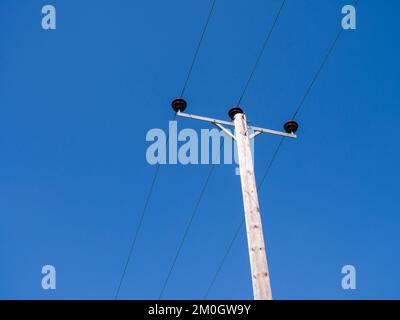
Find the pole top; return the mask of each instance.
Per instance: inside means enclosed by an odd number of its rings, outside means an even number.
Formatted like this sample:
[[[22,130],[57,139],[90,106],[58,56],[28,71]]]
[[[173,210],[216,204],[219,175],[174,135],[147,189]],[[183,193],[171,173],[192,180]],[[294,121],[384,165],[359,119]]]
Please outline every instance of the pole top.
[[[184,112],[187,106],[187,102],[184,99],[180,98],[176,98],[178,99],[173,100],[171,104],[172,107],[175,112]]]
[[[235,117],[237,114],[242,114],[244,113],[242,109],[238,107],[234,107],[230,109],[228,113],[229,116],[233,121]]]

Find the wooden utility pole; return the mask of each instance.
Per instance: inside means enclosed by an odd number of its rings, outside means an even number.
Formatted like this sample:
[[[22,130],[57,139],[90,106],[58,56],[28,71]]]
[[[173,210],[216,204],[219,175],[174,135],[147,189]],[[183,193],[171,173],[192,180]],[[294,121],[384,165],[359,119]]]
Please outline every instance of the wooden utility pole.
[[[249,141],[259,134],[266,133],[293,138],[298,138],[295,134],[298,128],[298,124],[293,120],[286,123],[284,126],[286,132],[281,132],[273,130],[247,126],[246,114],[238,107],[233,108],[229,111],[229,115],[233,122],[229,122],[221,120],[199,116],[183,113],[186,108],[186,102],[182,99],[177,99],[173,101],[172,106],[178,116],[212,123],[236,141],[239,161],[239,165],[243,199],[250,262],[254,300],[272,300],[272,296],[263,231],[254,170],[254,165]],[[235,136],[228,130],[223,126],[231,126],[235,128]]]
[[[250,134],[248,129],[245,115],[239,108],[230,114],[234,120],[238,156],[245,216],[249,255],[252,275],[253,292],[255,300],[272,300],[272,295],[264,239],[255,177],[254,172],[254,168],[250,144]]]

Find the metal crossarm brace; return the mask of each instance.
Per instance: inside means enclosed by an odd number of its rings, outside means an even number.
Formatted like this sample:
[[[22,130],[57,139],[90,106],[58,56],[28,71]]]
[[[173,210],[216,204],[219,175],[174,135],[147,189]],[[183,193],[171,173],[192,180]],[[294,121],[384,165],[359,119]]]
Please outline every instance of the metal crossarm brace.
[[[215,125],[220,129],[222,130],[231,137],[235,139],[233,135],[224,127],[222,126],[229,126],[233,127],[235,126],[234,122],[231,122],[212,118],[194,115],[181,112],[177,112],[177,116],[211,123]],[[292,138],[297,138],[297,136],[293,133],[289,133],[268,129],[258,127],[248,126],[248,128],[254,131],[254,134],[250,137],[253,138],[262,133],[266,133],[281,136]]]

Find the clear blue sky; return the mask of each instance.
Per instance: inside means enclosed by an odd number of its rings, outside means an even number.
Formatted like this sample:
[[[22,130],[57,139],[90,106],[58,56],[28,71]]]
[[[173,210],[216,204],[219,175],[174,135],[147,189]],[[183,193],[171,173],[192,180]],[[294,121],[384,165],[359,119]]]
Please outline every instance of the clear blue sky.
[[[146,163],[146,132],[152,128],[165,128],[173,115],[169,102],[179,94],[211,2],[194,0],[146,1],[65,0],[31,1],[1,0],[0,8],[0,298],[55,299],[113,299],[155,167]],[[400,234],[398,123],[400,114],[398,16],[400,4],[397,0],[359,0],[357,31],[345,31],[298,117],[301,127],[298,140],[285,143],[260,194],[260,200],[274,297],[278,299],[310,299],[400,298]],[[291,116],[338,31],[342,6],[354,1],[289,0],[242,104],[251,122],[261,126],[277,129]],[[223,118],[237,100],[266,33],[280,4],[279,0],[219,0],[186,93],[191,113]],[[210,166],[162,166],[120,297],[126,299],[157,298]],[[229,242],[243,214],[239,180],[232,165],[217,166],[165,293],[165,298],[202,298]],[[252,299],[246,239],[242,232],[211,292],[210,298]],[[279,138],[261,135],[257,140],[255,166],[259,179],[274,150]],[[57,31],[41,30],[41,7],[49,3],[57,7]],[[41,287],[41,267],[50,263],[57,268],[57,291],[44,291]],[[353,264],[357,270],[357,291],[341,290],[341,266]],[[207,125],[182,119],[179,128],[207,128]]]

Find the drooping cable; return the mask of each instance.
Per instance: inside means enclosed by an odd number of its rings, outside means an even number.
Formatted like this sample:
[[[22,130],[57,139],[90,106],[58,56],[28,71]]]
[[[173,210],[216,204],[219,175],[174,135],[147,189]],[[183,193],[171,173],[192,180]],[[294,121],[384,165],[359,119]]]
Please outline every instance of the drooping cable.
[[[195,53],[192,60],[182,89],[180,97],[184,97],[184,94],[190,79],[193,69],[194,66],[196,62],[206,33],[214,11],[216,3],[216,0],[213,0],[212,4],[209,11],[206,21],[206,22],[203,28],[202,33],[196,48]]]
[[[344,29],[341,26],[336,35],[323,60],[313,77],[303,96],[293,114],[292,120],[296,118],[303,107],[306,100],[319,77],[322,71],[335,48],[342,33]],[[245,224],[245,220],[243,218],[242,220],[236,229],[234,234],[225,251],[223,257],[220,262],[214,274],[206,292],[204,296],[205,300],[208,296],[217,278],[220,273],[227,258],[238,236],[240,231]],[[272,156],[267,165],[259,185],[257,190],[260,191],[268,176],[280,150],[282,146],[285,139],[286,138],[282,137],[275,150]],[[356,0],[354,6],[355,7],[359,4],[359,0]]]
[[[125,278],[130,261],[135,248],[140,231],[141,230],[147,209],[156,184],[160,169],[160,164],[158,163],[155,170],[149,190],[147,194],[144,206],[140,216],[139,222],[136,228],[134,235],[128,254],[118,286],[115,296],[115,299],[118,299],[123,282]],[[209,11],[207,19],[205,24],[199,41],[196,47],[196,49],[181,92],[181,97],[183,97],[188,84],[196,61],[206,32],[213,13],[215,8],[216,0],[213,0],[212,4]],[[177,116],[176,112],[172,121],[175,121]],[[167,137],[167,143],[169,139],[169,131]],[[211,176],[211,170],[209,176],[207,182]],[[198,204],[200,203],[202,196],[201,197]]]
[[[144,206],[141,212],[138,224],[135,230],[134,234],[128,254],[127,259],[124,265],[123,271],[121,275],[117,290],[114,299],[117,300],[120,293],[121,288],[126,275],[129,264],[136,245],[139,234],[141,230],[147,209],[152,195],[154,190],[159,173],[161,164],[157,163],[155,171],[151,183],[150,187],[147,194]],[[167,144],[169,139],[169,130],[166,138]],[[175,121],[177,114],[175,114],[172,121]]]
[[[286,2],[286,0],[283,0],[280,7],[268,32],[266,36],[260,51],[259,52],[256,60],[251,71],[240,96],[237,103],[237,106],[241,106],[240,105],[246,93],[251,81],[260,62],[266,48],[269,42],[275,28],[283,10]]]

